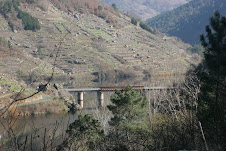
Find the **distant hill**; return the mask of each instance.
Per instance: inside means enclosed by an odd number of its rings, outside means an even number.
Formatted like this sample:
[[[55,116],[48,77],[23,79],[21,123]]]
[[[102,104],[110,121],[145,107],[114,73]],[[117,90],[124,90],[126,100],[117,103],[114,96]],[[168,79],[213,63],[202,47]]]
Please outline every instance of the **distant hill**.
[[[125,12],[133,13],[134,14],[141,18],[143,20],[145,20],[152,17],[157,15],[163,12],[171,10],[179,6],[188,2],[190,0],[101,0],[104,2],[110,5],[111,5],[114,3],[115,3],[117,7],[121,10]]]
[[[194,0],[180,7],[166,13],[147,20],[147,25],[148,23],[151,27],[159,29],[162,32],[167,33],[172,36],[176,36],[180,38],[184,41],[191,44],[196,44],[200,43],[199,38],[200,35],[205,32],[205,26],[209,24],[209,18],[214,15],[214,13],[217,9],[221,14],[222,15],[226,15],[226,1],[224,0]]]

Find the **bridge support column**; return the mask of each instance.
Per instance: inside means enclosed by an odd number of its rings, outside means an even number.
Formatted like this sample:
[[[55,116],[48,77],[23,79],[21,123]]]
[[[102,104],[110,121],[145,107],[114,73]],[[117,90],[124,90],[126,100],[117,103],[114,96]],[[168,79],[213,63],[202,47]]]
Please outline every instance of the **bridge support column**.
[[[151,107],[150,96],[150,90],[145,90],[141,93],[144,98],[145,96],[148,101],[148,105],[149,113],[151,111]]]
[[[100,91],[98,93],[99,106],[100,108],[104,106],[104,93]]]
[[[149,111],[150,109],[150,91],[148,90],[144,90],[144,92],[143,92],[145,97],[146,97],[148,101]]]
[[[83,106],[83,102],[84,96],[84,92],[79,92],[78,100],[79,98],[78,102],[82,110]]]

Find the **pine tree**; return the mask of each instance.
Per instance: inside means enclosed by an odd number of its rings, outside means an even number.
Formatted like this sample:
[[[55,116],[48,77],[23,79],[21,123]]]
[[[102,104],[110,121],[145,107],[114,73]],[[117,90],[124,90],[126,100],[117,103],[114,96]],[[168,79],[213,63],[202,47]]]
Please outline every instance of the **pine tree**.
[[[123,126],[136,123],[140,121],[144,121],[143,119],[146,117],[148,109],[148,106],[147,99],[141,96],[139,91],[133,90],[132,91],[132,87],[128,86],[123,91],[117,90],[113,96],[111,97],[111,101],[113,104],[108,106],[108,109],[112,112],[114,116],[111,120],[110,125],[115,126],[117,125],[118,126],[122,125]]]
[[[118,150],[121,148],[126,151],[127,150],[139,150],[145,146],[149,136],[149,131],[148,126],[146,120],[147,122],[148,103],[146,98],[141,96],[140,92],[132,89],[133,88],[129,86],[122,90],[123,91],[117,90],[115,93],[111,98],[112,105],[108,105],[108,109],[112,112],[113,116],[109,122],[109,126],[110,125],[112,129],[108,135],[108,138],[112,141],[110,141],[114,149],[112,150]]]
[[[226,74],[226,18],[220,16],[220,12],[216,11],[215,16],[210,19],[210,26],[206,26],[206,35],[200,35],[200,39],[205,50],[204,53],[204,69],[199,72],[199,76],[201,83],[202,81],[201,94],[199,100],[199,111],[198,115],[203,124],[205,129],[211,138],[213,138],[215,143],[224,142],[225,138],[225,113],[226,91],[226,80],[225,82]]]
[[[104,139],[104,131],[103,131],[99,122],[93,118],[93,116],[89,114],[85,115],[79,115],[78,120],[76,120],[72,123],[70,124],[69,128],[66,132],[68,135],[67,139],[64,141],[62,145],[58,146],[58,150],[83,150],[91,150],[91,151],[95,150],[99,150]]]

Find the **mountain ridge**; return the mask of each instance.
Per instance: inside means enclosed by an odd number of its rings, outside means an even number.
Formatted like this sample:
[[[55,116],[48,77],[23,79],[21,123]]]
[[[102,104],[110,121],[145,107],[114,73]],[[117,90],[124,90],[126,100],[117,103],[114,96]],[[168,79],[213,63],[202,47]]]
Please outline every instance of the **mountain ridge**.
[[[104,2],[110,5],[114,3],[119,9],[127,13],[127,12],[132,13],[132,14],[137,16],[143,20],[153,17],[163,12],[165,12],[177,7],[188,2],[190,0],[170,0],[172,1],[166,0],[127,0],[101,0]]]
[[[200,43],[199,36],[203,33],[205,32],[205,26],[209,23],[209,19],[214,13],[217,9],[222,15],[226,15],[226,9],[225,11],[226,3],[224,0],[194,0],[180,7],[166,13],[147,20],[147,24],[154,28],[156,28],[160,31],[168,34],[172,36],[176,36],[180,38],[184,41],[193,45],[195,44],[199,44]]]

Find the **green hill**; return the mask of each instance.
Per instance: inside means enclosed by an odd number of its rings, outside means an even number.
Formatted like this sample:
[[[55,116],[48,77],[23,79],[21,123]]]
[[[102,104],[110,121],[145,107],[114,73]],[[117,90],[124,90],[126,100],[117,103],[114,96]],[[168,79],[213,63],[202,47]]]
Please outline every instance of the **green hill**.
[[[205,30],[205,26],[209,23],[209,19],[214,13],[217,9],[222,15],[226,15],[226,1],[224,0],[194,0],[180,7],[166,13],[147,20],[147,22],[151,27],[159,29],[160,31],[168,34],[172,36],[176,36],[180,38],[184,41],[191,44],[200,44],[199,37]]]

